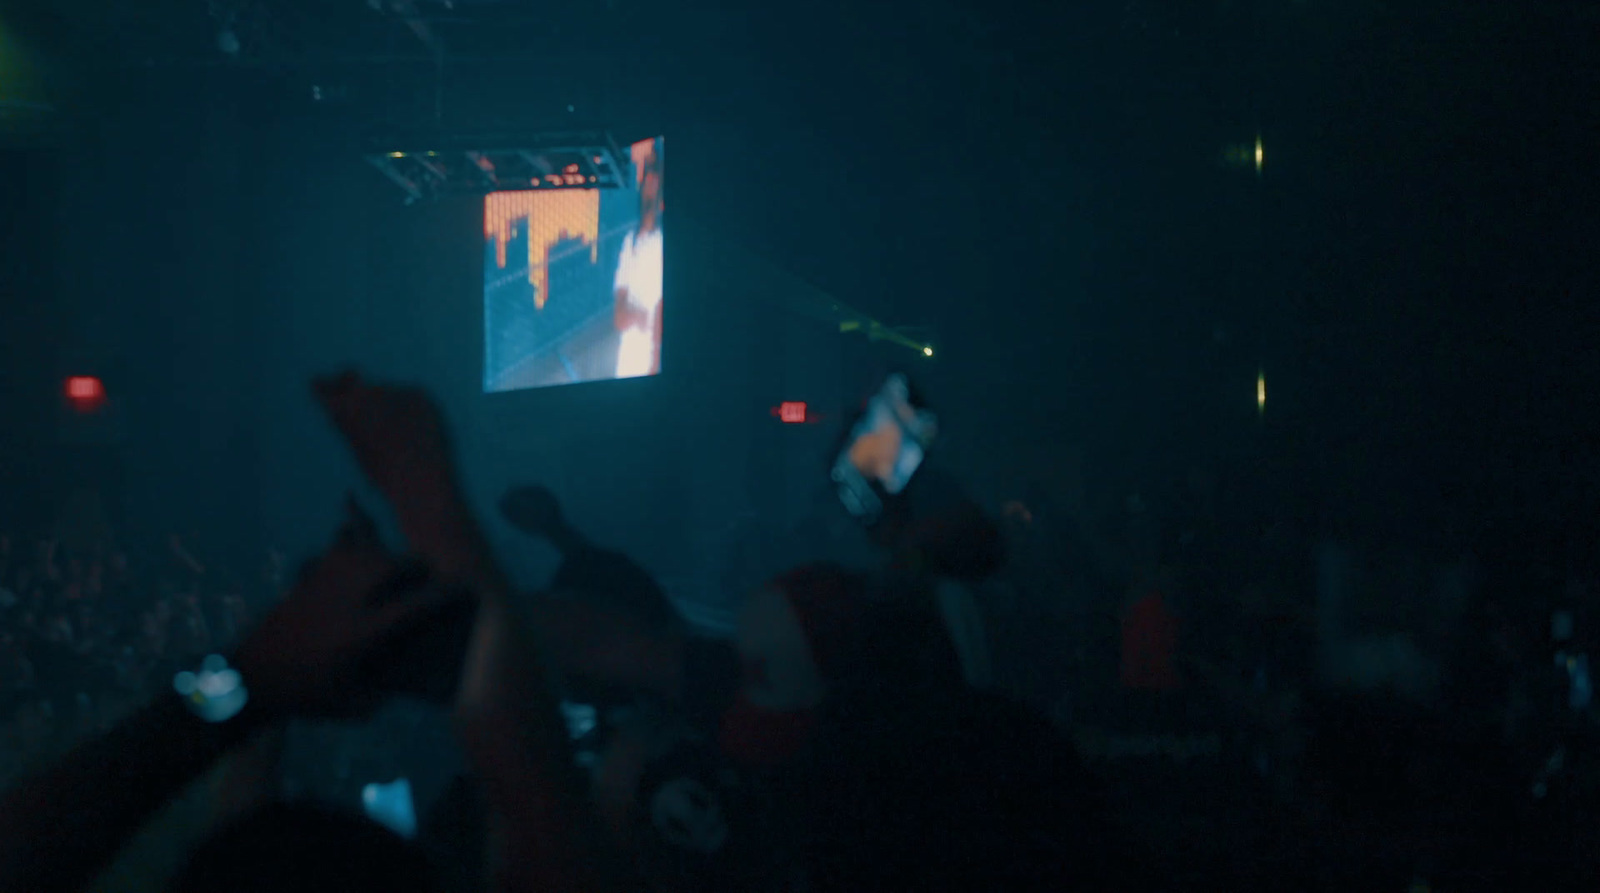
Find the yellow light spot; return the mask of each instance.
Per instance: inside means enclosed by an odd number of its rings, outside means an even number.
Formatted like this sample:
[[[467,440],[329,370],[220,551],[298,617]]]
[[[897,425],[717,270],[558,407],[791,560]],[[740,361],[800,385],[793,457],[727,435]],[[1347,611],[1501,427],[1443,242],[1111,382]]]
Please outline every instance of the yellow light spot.
[[[1264,412],[1264,408],[1266,400],[1266,386],[1264,374],[1264,370],[1260,370],[1258,374],[1256,393],[1258,406],[1258,412]]]
[[[924,346],[923,351],[924,355],[928,357],[932,357],[934,353],[932,346]]]
[[[398,159],[405,157],[405,152],[389,152],[389,157]]]
[[[1258,135],[1255,142],[1254,151],[1254,163],[1258,173],[1262,170],[1264,162],[1264,146],[1261,137]]]

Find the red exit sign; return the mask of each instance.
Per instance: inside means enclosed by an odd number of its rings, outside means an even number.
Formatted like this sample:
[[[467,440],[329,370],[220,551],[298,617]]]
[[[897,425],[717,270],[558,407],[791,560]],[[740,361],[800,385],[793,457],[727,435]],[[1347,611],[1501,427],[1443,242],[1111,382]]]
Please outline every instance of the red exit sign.
[[[74,407],[81,411],[94,411],[105,399],[105,389],[103,383],[99,378],[91,376],[73,376],[66,379],[65,386],[65,394]]]
[[[785,401],[778,406],[775,413],[782,422],[788,424],[798,424],[805,423],[808,419],[808,407],[805,402],[795,401]]]

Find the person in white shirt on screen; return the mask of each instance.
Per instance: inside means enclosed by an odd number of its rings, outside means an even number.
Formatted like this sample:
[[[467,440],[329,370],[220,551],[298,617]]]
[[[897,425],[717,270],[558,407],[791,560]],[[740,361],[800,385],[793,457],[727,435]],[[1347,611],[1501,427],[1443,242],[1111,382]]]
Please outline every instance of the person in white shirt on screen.
[[[626,237],[620,255],[614,285],[616,306],[615,323],[619,336],[616,377],[625,378],[656,374],[659,370],[662,327],[663,267],[663,239],[660,224],[661,207],[661,174],[658,151],[654,147],[640,162],[640,221],[636,229]]]

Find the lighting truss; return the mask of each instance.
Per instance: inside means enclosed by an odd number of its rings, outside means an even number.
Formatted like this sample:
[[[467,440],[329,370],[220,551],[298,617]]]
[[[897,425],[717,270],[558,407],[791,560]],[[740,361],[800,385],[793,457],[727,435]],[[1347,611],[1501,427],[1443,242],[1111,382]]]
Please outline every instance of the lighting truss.
[[[629,184],[630,160],[608,133],[601,130],[531,135],[502,133],[392,136],[370,141],[366,160],[406,193],[408,202],[454,195],[478,195],[509,190],[612,189]]]

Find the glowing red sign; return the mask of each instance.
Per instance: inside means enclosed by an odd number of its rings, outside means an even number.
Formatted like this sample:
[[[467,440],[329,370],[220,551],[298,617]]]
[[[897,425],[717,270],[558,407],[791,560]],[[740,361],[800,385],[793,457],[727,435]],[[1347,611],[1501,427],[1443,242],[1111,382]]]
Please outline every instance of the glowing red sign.
[[[787,401],[780,404],[778,414],[781,421],[788,424],[799,424],[807,421],[807,406],[806,402]]]
[[[87,413],[97,411],[104,403],[106,395],[104,385],[99,378],[91,376],[73,376],[66,379],[65,386],[65,394],[73,408],[78,412]]]
[[[100,379],[90,376],[74,376],[67,379],[66,384],[66,391],[68,398],[76,402],[90,402],[102,399],[105,395],[103,384]]]

